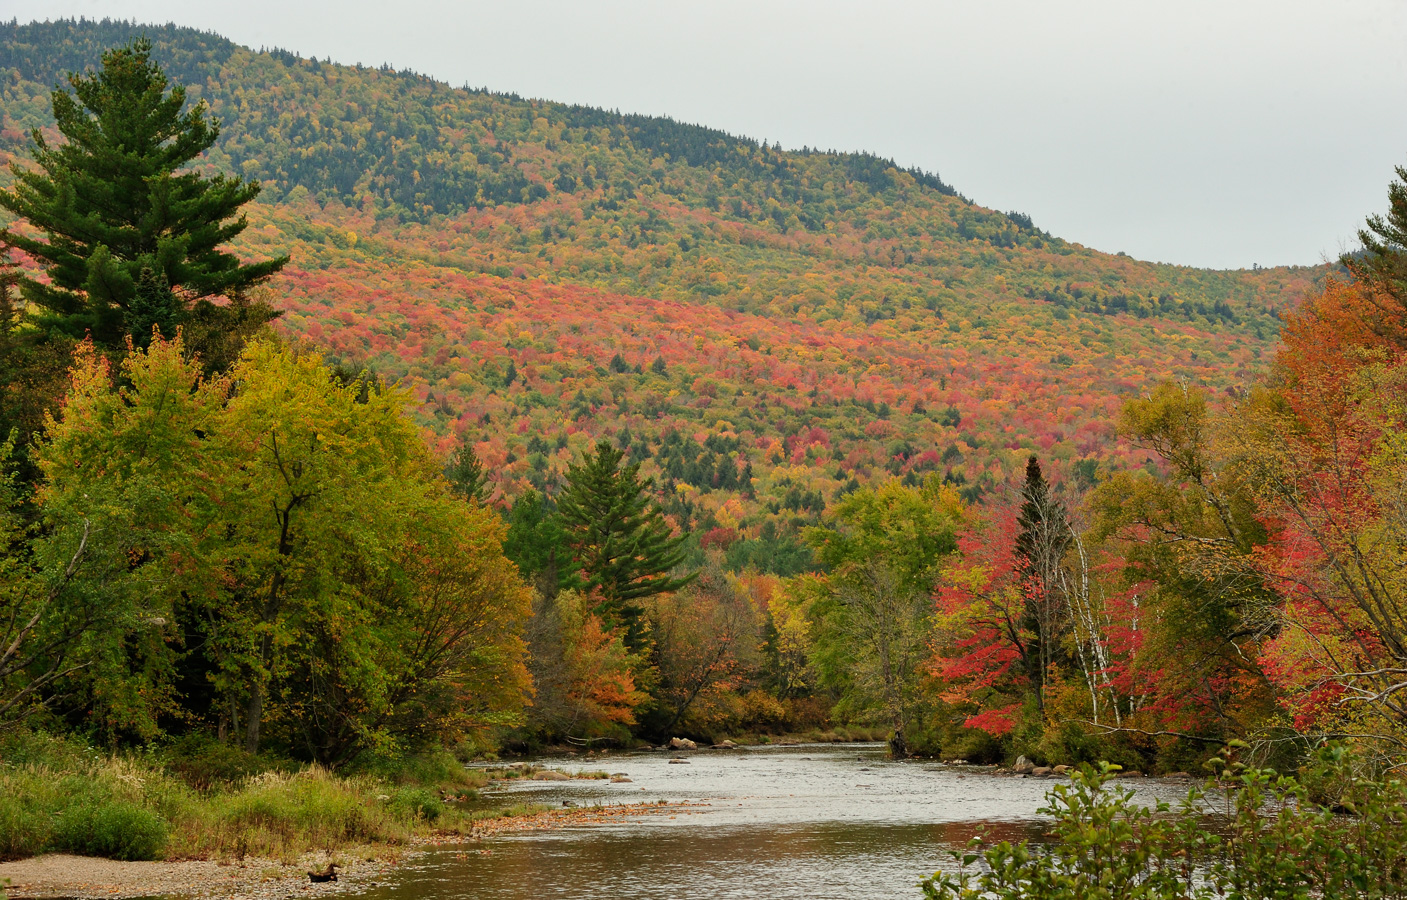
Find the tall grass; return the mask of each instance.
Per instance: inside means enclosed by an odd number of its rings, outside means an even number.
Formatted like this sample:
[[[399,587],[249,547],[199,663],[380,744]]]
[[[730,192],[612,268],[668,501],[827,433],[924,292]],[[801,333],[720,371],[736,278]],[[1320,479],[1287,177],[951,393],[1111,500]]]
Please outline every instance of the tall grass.
[[[43,735],[12,736],[0,749],[0,859],[15,859],[53,850],[125,859],[273,857],[290,860],[310,850],[333,850],[359,844],[399,845],[428,830],[468,831],[472,817],[442,802],[435,787],[444,782],[459,790],[483,776],[467,773],[450,758],[418,761],[398,769],[392,761],[381,761],[359,774],[341,777],[316,766],[294,768],[285,764],[253,774],[242,774],[263,764],[218,750],[209,755],[188,747],[174,757],[151,753],[109,756],[74,742]]]

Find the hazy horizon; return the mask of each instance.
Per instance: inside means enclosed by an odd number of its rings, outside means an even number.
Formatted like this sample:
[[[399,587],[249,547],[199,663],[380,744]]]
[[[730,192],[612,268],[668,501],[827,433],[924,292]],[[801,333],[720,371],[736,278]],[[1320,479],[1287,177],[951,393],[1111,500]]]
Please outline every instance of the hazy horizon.
[[[1407,1],[1351,0],[1326,17],[1322,4],[1303,2],[1184,3],[1172,8],[1083,0],[1058,7],[1021,0],[996,4],[795,4],[730,0],[696,8],[662,7],[634,0],[571,4],[550,0],[506,6],[413,0],[393,11],[361,0],[327,4],[262,0],[184,4],[161,0],[0,0],[0,15],[24,21],[83,16],[196,26],[252,47],[277,47],[343,64],[392,65],[449,82],[556,101],[670,117],[785,146],[866,151],[932,171],[979,205],[1029,214],[1038,226],[1067,240],[1148,260],[1222,268],[1319,263],[1357,245],[1355,233],[1368,214],[1383,211],[1394,165],[1407,164],[1407,121],[1388,112],[1407,102]]]

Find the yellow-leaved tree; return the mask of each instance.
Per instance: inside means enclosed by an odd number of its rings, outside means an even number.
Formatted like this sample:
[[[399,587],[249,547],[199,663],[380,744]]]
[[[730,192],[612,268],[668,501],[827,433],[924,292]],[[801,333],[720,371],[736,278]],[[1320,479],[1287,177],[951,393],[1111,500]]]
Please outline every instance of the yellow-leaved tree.
[[[493,515],[454,496],[406,413],[401,391],[363,379],[344,384],[316,355],[265,340],[249,345],[227,377],[204,380],[177,338],[130,352],[117,387],[97,354],[79,354],[72,392],[39,451],[45,482],[39,497],[56,534],[71,533],[83,521],[129,563],[108,573],[104,590],[140,594],[164,646],[152,648],[142,691],[150,706],[177,689],[208,698],[209,718],[221,731],[242,730],[246,749],[256,751],[269,727],[284,744],[328,765],[342,765],[364,749],[391,750],[517,719],[529,690],[520,631],[529,610],[528,593],[501,551],[502,527]]]

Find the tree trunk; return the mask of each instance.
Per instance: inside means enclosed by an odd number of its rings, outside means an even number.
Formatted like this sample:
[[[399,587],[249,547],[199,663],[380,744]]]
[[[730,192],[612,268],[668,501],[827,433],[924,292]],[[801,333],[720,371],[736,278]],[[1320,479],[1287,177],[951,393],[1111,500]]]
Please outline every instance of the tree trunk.
[[[245,747],[247,752],[253,754],[258,752],[260,740],[260,730],[264,697],[264,688],[262,684],[254,683],[251,687],[251,693],[246,709],[247,725]]]

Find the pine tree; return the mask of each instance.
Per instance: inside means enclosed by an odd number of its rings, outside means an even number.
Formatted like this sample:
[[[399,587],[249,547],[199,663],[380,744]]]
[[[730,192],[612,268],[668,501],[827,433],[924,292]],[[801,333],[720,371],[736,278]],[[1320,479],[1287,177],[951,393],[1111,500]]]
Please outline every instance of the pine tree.
[[[681,547],[686,535],[673,536],[660,508],[646,496],[653,481],[639,478],[638,465],[623,465],[622,453],[603,440],[597,446],[595,455],[568,470],[569,483],[558,504],[558,513],[567,532],[567,542],[586,579],[587,588],[598,593],[602,601],[597,611],[609,624],[626,626],[626,643],[633,651],[642,645],[644,632],[640,599],[657,594],[677,590],[692,581],[696,572],[677,578],[669,574],[685,559]]]
[[[1037,700],[1043,710],[1046,676],[1062,651],[1066,617],[1060,603],[1059,584],[1060,570],[1072,538],[1065,507],[1052,495],[1036,455],[1028,458],[1018,523],[1021,529],[1016,539],[1016,556],[1026,591],[1021,626],[1029,636],[1026,658],[1032,684],[1038,687]]]
[[[571,556],[562,523],[549,507],[546,498],[530,488],[518,497],[508,512],[508,529],[503,544],[503,554],[517,565],[522,576],[535,586],[541,596],[551,600],[562,590],[577,589],[583,586],[575,573],[569,572]]]
[[[220,131],[201,102],[183,113],[187,98],[183,86],[170,87],[162,68],[150,59],[151,43],[139,40],[104,53],[98,72],[68,76],[69,90],[57,89],[51,95],[54,119],[65,141],[52,146],[37,128],[32,133],[34,166],[13,165],[14,186],[0,193],[0,206],[42,232],[43,240],[10,229],[0,230],[0,240],[38,260],[49,279],[22,278],[23,295],[57,328],[77,337],[87,332],[102,346],[117,347],[127,333],[149,339],[152,324],[171,329],[199,298],[239,294],[270,277],[286,264],[287,256],[248,265],[219,248],[240,234],[248,224],[239,209],[258,195],[261,185],[221,175],[208,177],[182,169],[214,144]]]
[[[444,471],[453,491],[467,501],[481,504],[486,502],[488,493],[487,476],[475,451],[473,442],[466,436],[453,453]]]
[[[1407,166],[1397,166],[1398,180],[1389,184],[1389,209],[1386,216],[1372,215],[1367,219],[1367,228],[1358,231],[1364,250],[1360,253],[1341,256],[1341,262],[1357,279],[1370,285],[1372,289],[1365,298],[1378,314],[1366,317],[1366,323],[1377,333],[1401,347],[1407,347],[1407,325],[1403,324],[1407,311]]]

